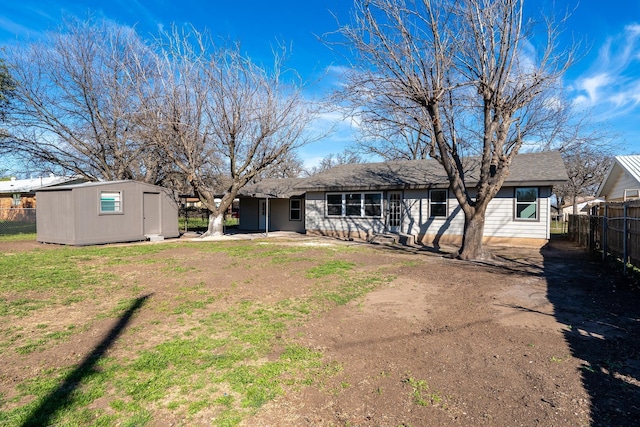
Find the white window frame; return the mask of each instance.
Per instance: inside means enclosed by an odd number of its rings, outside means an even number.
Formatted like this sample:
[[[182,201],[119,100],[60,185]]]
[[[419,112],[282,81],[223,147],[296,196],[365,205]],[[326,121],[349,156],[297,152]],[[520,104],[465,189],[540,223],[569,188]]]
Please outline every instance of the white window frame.
[[[21,205],[22,199],[22,195],[19,193],[13,193],[12,196],[12,201],[11,206],[14,207],[18,207]]]
[[[518,187],[514,189],[514,221],[521,221],[534,222],[540,220],[540,193],[538,187]],[[518,190],[535,190],[535,201],[518,201]],[[533,218],[519,217],[519,206],[535,206],[535,217]]]
[[[289,202],[289,220],[292,221],[302,221],[302,199],[290,199]],[[292,214],[294,211],[298,212],[298,218],[294,219]],[[297,202],[298,204],[297,208],[293,206],[293,202]]]
[[[449,198],[447,189],[433,189],[429,191],[429,218],[447,218],[449,214],[449,209],[448,202]],[[445,198],[443,202],[434,202],[433,197],[433,192],[444,192]],[[445,205],[445,215],[435,215],[433,207],[434,205],[441,206]]]
[[[98,204],[99,202],[99,212],[101,215],[106,214],[106,215],[117,214],[123,214],[123,191],[114,191],[100,190]],[[112,200],[103,198],[105,196],[114,196],[113,201],[114,210],[104,210],[103,201],[108,202]]]
[[[346,192],[342,193],[326,193],[325,198],[325,216],[329,218],[343,217],[360,218],[383,218],[384,213],[383,206],[383,196],[382,192]],[[371,194],[375,194],[379,195],[380,215],[368,216],[366,215],[365,204],[366,195],[370,195]],[[359,206],[359,214],[355,214],[347,215],[347,204],[348,196],[346,195],[358,195],[360,203]],[[340,215],[332,214],[329,213],[329,196],[340,196],[341,200],[341,211]],[[337,203],[336,203],[331,206],[337,206]],[[355,204],[350,206],[356,206]]]

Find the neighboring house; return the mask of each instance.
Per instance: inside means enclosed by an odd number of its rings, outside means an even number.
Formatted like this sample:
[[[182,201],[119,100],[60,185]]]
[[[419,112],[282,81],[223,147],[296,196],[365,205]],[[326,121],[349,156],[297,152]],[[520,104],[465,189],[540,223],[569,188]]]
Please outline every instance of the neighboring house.
[[[626,156],[615,156],[614,161],[604,178],[597,191],[597,197],[604,198],[607,202],[616,201],[625,201],[640,198],[640,155],[630,155]]]
[[[576,198],[577,204],[577,215],[589,215],[592,207],[600,203],[604,202],[604,198],[598,198],[591,196],[581,197]],[[574,214],[573,204],[567,204],[562,207],[561,220],[568,221],[568,216]]]
[[[73,185],[44,188],[37,191],[38,207],[36,211],[37,221],[37,242],[76,245],[85,245],[150,240],[161,240],[165,238],[179,237],[178,224],[178,205],[171,191],[165,188],[139,182],[126,180],[119,181],[95,182]]]
[[[465,217],[452,192],[442,166],[434,160],[415,160],[378,163],[341,165],[307,179],[291,180],[279,191],[270,192],[274,186],[273,180],[266,182],[264,191],[252,193],[245,191],[240,201],[241,223],[243,227],[264,230],[264,220],[258,224],[255,215],[266,216],[267,202],[270,209],[269,230],[278,230],[276,224],[283,223],[289,226],[298,213],[303,219],[295,231],[346,238],[368,239],[379,233],[400,233],[413,236],[417,242],[437,246],[442,243],[460,244],[462,237]],[[558,152],[518,154],[514,159],[503,187],[487,208],[484,236],[486,243],[541,246],[550,238],[550,201],[552,187],[567,180],[566,170]],[[471,185],[477,176],[478,158],[468,158],[465,163],[467,183]],[[255,208],[249,212],[242,212],[250,199],[255,205],[264,204],[265,210]],[[277,203],[279,207],[277,213],[273,206]],[[245,223],[251,220],[251,228]]]
[[[35,193],[38,189],[61,185],[78,183],[87,181],[86,179],[77,177],[69,177],[57,176],[50,174],[50,176],[27,179],[20,179],[12,178],[6,181],[0,181],[0,219],[4,219],[17,220],[16,215],[29,215],[24,212],[11,211],[14,209],[21,208],[35,208],[36,204]]]

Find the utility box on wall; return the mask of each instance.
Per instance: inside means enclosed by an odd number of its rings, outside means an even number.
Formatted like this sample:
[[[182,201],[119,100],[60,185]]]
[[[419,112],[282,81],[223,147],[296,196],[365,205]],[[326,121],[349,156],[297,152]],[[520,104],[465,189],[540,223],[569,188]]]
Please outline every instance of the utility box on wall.
[[[36,192],[36,198],[38,205],[36,212],[37,241],[44,243],[52,243],[74,245],[86,245],[151,240],[179,237],[178,224],[178,204],[168,189],[135,181],[120,181],[95,182],[42,189]]]

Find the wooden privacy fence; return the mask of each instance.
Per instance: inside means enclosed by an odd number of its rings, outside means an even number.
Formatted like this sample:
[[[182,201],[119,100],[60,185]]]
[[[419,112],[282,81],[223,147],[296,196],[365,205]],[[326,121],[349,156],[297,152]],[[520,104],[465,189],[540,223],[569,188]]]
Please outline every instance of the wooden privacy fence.
[[[610,256],[622,260],[625,274],[629,265],[640,268],[640,200],[623,202],[610,202],[601,204],[592,208],[591,215],[570,215],[568,233],[570,238],[589,250],[602,251],[603,260]]]

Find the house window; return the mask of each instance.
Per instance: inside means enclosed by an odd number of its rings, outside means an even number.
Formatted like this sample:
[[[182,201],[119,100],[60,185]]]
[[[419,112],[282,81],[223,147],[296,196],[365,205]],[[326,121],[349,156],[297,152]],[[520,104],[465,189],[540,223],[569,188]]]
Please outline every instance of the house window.
[[[327,216],[342,216],[342,194],[328,194],[327,197]]]
[[[382,195],[379,193],[370,193],[364,195],[364,215],[368,217],[380,217],[382,214]]]
[[[14,193],[12,196],[12,206],[15,207],[19,207],[21,204],[21,194],[17,193]]]
[[[382,193],[344,193],[342,194],[329,194],[326,196],[327,216],[343,216],[366,217],[382,217]]]
[[[353,193],[349,194],[345,194],[346,208],[346,216],[362,216],[362,198],[360,193]]]
[[[112,192],[102,191],[100,194],[100,213],[122,213],[122,192]]]
[[[538,189],[533,187],[529,188],[516,188],[515,193],[515,218],[522,220],[538,220]]]
[[[290,220],[293,221],[299,221],[302,219],[301,212],[301,200],[299,199],[290,199]]]
[[[447,207],[448,194],[447,190],[430,190],[430,217],[447,217],[448,210]]]

